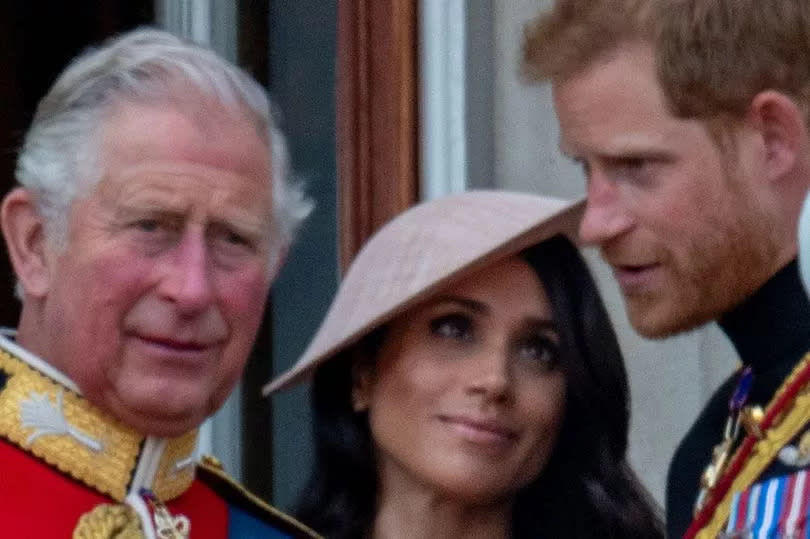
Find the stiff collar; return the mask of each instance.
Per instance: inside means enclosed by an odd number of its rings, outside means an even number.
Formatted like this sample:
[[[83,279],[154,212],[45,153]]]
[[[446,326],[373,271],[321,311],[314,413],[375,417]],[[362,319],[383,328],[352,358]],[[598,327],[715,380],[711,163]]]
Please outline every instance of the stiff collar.
[[[795,259],[780,270],[748,299],[724,315],[719,321],[719,325],[730,339],[744,364],[752,366],[756,372],[763,372],[775,368],[780,368],[781,363],[792,365],[805,354],[810,346],[810,301],[800,281],[797,262]]]
[[[4,330],[0,338],[0,379],[6,378],[0,386],[0,436],[70,477],[117,501],[122,501],[131,493],[139,493],[141,489],[147,489],[166,502],[186,492],[194,478],[194,452],[197,436],[197,429],[176,438],[161,438],[143,435],[126,426],[85,399],[78,388],[70,379],[47,363],[19,346],[12,339],[14,331]]]

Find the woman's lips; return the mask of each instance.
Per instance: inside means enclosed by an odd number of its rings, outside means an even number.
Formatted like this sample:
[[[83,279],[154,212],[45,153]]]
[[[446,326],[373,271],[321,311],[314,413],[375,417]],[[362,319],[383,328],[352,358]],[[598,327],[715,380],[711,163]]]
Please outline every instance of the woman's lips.
[[[510,443],[517,439],[517,432],[513,429],[505,425],[501,421],[489,419],[481,419],[460,415],[440,415],[439,419],[448,426],[456,433],[466,440],[477,443],[486,445]]]

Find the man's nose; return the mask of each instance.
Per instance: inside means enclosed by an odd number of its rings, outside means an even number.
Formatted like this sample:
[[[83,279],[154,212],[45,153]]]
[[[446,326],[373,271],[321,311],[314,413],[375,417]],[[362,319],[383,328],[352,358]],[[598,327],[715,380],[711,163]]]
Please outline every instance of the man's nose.
[[[633,223],[632,219],[624,205],[616,183],[605,177],[600,171],[591,172],[588,182],[586,207],[579,228],[579,236],[582,243],[598,246],[622,234],[631,228]]]
[[[167,269],[162,279],[160,290],[164,298],[174,303],[181,313],[192,315],[204,310],[210,305],[214,297],[209,254],[206,239],[202,231],[185,231],[182,237],[171,254],[167,263]]]

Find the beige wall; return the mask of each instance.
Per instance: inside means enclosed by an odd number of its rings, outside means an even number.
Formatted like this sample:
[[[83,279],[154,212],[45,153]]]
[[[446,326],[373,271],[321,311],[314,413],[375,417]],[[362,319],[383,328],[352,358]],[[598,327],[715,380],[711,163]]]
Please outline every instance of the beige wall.
[[[627,361],[633,401],[630,452],[631,463],[656,498],[663,501],[667,465],[677,442],[696,416],[711,392],[735,365],[736,357],[729,343],[716,326],[712,325],[671,339],[652,341],[641,339],[631,330],[624,313],[621,297],[607,267],[592,249],[586,253],[612,316]],[[528,0],[492,0],[493,32],[493,139],[495,185],[500,187],[525,191],[535,191],[567,197],[582,196],[584,184],[580,171],[559,154],[557,124],[547,87],[528,87],[518,80],[519,43],[523,25],[548,1]]]

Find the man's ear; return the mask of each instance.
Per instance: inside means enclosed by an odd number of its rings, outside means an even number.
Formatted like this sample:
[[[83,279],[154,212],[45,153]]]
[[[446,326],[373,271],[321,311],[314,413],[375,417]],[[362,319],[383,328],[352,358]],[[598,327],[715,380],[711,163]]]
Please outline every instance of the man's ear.
[[[748,111],[747,118],[750,123],[761,135],[765,145],[765,171],[768,180],[774,181],[783,177],[792,170],[797,161],[806,136],[806,132],[804,115],[794,100],[785,94],[774,90],[766,90],[757,94],[752,100]]]
[[[0,206],[0,224],[14,271],[26,295],[40,298],[46,295],[49,287],[49,271],[43,220],[37,211],[31,192],[24,188],[18,187],[7,194]]]

